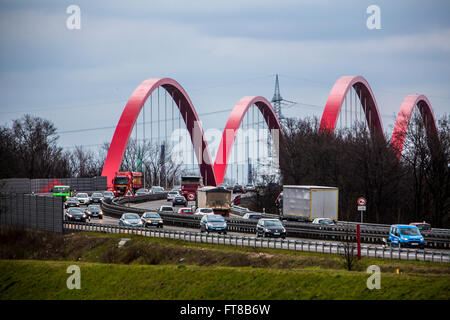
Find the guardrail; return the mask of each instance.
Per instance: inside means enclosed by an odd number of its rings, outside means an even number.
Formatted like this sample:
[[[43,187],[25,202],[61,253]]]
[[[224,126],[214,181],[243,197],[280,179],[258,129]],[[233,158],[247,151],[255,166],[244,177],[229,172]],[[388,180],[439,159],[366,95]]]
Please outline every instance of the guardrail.
[[[349,237],[356,241],[356,225],[346,225],[326,226],[300,222],[285,222],[284,225],[290,238],[291,237],[339,241]],[[110,204],[102,203],[102,209],[105,213],[119,218],[124,212],[128,212],[141,214],[145,212],[152,211],[156,212],[155,210],[151,210],[125,206],[121,204],[132,201],[139,202],[152,200],[165,199],[160,193],[155,195],[141,196],[146,198],[135,199],[131,198],[122,198],[116,199]],[[199,228],[200,216],[181,214],[172,214],[159,212],[165,223],[169,225],[193,228]],[[229,231],[245,233],[256,233],[256,228],[257,220],[244,219],[235,217],[226,217],[227,223]],[[388,231],[383,229],[374,229],[365,226],[361,226],[360,233],[361,242],[366,243],[382,244],[384,238],[388,238]],[[425,237],[427,248],[437,248],[446,249],[450,248],[450,239],[446,237]]]
[[[189,242],[204,243],[247,247],[277,249],[322,253],[333,254],[345,254],[345,244],[341,243],[309,241],[310,240],[298,240],[267,238],[262,238],[246,236],[228,235],[212,234],[189,231],[183,231],[159,229],[160,228],[153,229],[142,227],[124,227],[116,225],[109,225],[94,223],[89,223],[71,222],[65,221],[63,224],[65,232],[88,231],[121,234],[132,234],[150,237],[173,239]],[[362,245],[360,254],[364,257],[391,259],[410,260],[425,261],[442,262],[446,263],[450,262],[450,252],[443,251],[411,249]]]

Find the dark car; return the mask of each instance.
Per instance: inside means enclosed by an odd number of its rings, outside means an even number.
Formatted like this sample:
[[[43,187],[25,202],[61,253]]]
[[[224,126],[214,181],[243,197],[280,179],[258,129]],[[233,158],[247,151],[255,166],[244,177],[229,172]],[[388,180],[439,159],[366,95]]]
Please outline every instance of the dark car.
[[[281,221],[277,219],[260,219],[257,224],[256,229],[256,236],[259,237],[261,236],[266,237],[280,237],[284,239],[286,236],[286,230],[283,225]]]
[[[86,222],[87,215],[86,214],[82,208],[70,208],[65,212],[65,216],[67,220],[71,221],[75,221]]]
[[[242,185],[236,184],[233,187],[233,193],[244,193],[244,189],[243,189]]]
[[[89,218],[96,217],[100,219],[103,219],[103,213],[101,208],[100,205],[90,205],[86,208],[85,212],[88,216]]]
[[[172,204],[174,207],[178,205],[187,206],[187,201],[185,197],[181,195],[178,195],[174,197],[172,201]]]
[[[103,201],[108,202],[106,203],[111,203],[111,202],[115,197],[113,192],[111,191],[107,191],[103,192]]]
[[[227,234],[227,224],[224,218],[220,215],[211,214],[209,215],[204,215],[200,222],[200,231],[209,233],[210,232],[216,232],[220,233]]]
[[[145,212],[141,217],[142,222],[145,228],[146,227],[151,226],[155,226],[159,228],[163,228],[163,221],[159,214],[154,212]]]
[[[101,202],[103,199],[103,194],[101,193],[93,193],[91,197],[91,203],[101,203]]]
[[[72,207],[79,207],[79,203],[77,198],[75,197],[69,197],[64,204],[64,206],[66,209]]]

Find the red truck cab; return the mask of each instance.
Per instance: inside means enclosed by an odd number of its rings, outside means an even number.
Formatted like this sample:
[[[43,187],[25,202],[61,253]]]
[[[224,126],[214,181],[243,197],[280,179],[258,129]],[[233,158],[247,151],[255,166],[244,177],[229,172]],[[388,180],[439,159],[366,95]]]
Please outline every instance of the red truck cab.
[[[129,172],[116,172],[115,176],[113,180],[113,192],[116,197],[125,196],[128,190],[134,193],[137,189],[143,188],[142,177],[143,177],[141,172],[133,172],[127,171]]]
[[[202,186],[202,178],[198,176],[184,176],[182,177],[181,178],[181,194],[189,201],[195,201],[196,199],[196,192],[198,188]]]

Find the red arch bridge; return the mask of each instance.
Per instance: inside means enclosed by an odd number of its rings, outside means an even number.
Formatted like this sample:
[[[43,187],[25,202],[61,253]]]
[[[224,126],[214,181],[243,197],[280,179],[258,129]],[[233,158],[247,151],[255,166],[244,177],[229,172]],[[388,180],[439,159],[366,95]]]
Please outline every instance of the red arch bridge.
[[[223,182],[230,159],[231,151],[240,127],[246,114],[252,106],[256,107],[269,130],[278,134],[282,142],[283,136],[282,127],[270,102],[261,96],[246,96],[239,100],[232,110],[224,128],[215,159],[213,162],[198,115],[187,93],[179,83],[169,78],[152,79],[144,80],[134,91],[126,104],[114,133],[103,168],[102,175],[107,177],[108,187],[111,186],[113,177],[120,168],[128,142],[143,107],[149,97],[157,89],[159,102],[159,90],[161,86],[172,99],[172,111],[175,104],[189,134],[201,175],[205,184],[215,186]],[[372,135],[384,133],[379,110],[373,93],[367,81],[361,76],[344,76],[339,78],[332,88],[325,106],[320,123],[319,132],[334,132],[338,124],[338,119],[342,120],[344,116],[343,111],[347,104],[346,96],[352,90],[359,101],[360,107],[360,119],[364,119]],[[409,121],[416,106],[420,112],[428,135],[438,139],[438,133],[435,118],[429,101],[425,95],[407,95],[403,101],[398,112],[391,141],[392,146],[400,159],[404,144]]]

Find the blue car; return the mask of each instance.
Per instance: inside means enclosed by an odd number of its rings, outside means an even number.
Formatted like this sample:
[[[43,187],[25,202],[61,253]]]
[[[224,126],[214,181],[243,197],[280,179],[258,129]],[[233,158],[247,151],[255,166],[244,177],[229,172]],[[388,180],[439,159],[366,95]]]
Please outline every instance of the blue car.
[[[416,226],[406,225],[393,225],[390,227],[388,243],[393,246],[402,247],[413,247],[424,248],[425,244],[425,240],[419,230]]]
[[[206,231],[207,233],[212,232],[216,232],[220,233],[227,234],[227,224],[225,220],[221,215],[210,214],[208,215],[204,215],[200,222],[200,226],[201,232],[205,232]]]
[[[135,213],[123,213],[119,221],[119,226],[127,226],[127,227],[131,226],[135,227],[139,227],[143,226],[142,220],[141,219],[139,215]]]

